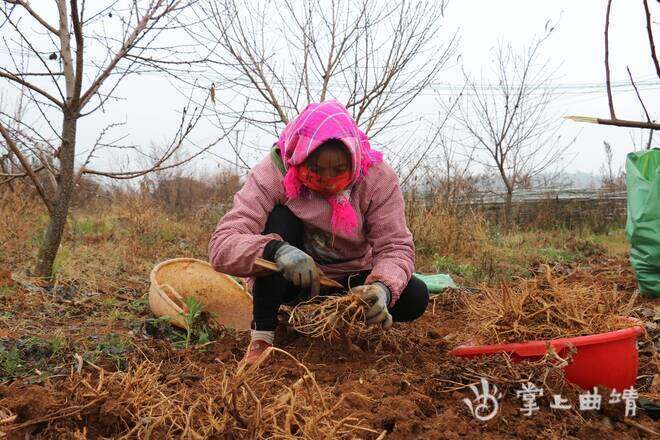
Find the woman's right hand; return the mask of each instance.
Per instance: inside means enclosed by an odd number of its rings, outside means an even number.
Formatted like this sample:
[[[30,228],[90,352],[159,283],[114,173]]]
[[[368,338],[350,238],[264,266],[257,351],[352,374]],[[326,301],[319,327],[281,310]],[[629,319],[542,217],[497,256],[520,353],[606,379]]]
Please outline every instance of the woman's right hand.
[[[312,257],[299,249],[285,242],[275,253],[275,261],[278,269],[286,279],[295,285],[302,288],[310,288],[310,296],[313,297],[318,295],[320,291],[320,275],[319,270]]]

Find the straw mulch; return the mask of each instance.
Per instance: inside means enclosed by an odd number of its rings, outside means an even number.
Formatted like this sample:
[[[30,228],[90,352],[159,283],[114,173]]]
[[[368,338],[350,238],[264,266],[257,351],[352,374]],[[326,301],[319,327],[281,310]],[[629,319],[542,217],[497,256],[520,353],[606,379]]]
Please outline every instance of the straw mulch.
[[[522,280],[512,286],[500,282],[500,288],[484,287],[481,293],[476,295],[465,295],[462,303],[467,327],[464,336],[468,335],[476,340],[469,341],[484,344],[515,342],[571,337],[606,332],[632,326],[636,323],[626,317],[634,317],[636,295],[619,292],[613,288],[606,288],[601,283],[591,282],[586,278],[579,284],[567,280],[568,276],[557,276],[550,267],[545,266],[545,271],[534,279]]]
[[[531,382],[549,392],[558,392],[577,389],[565,381],[563,368],[572,362],[572,357],[575,353],[574,349],[568,350],[560,356],[552,346],[548,344],[546,354],[540,359],[533,361],[515,362],[508,353],[500,353],[491,356],[474,358],[455,358],[445,366],[439,387],[443,393],[447,393],[457,391],[478,383],[481,379],[485,379],[492,383],[500,384],[502,391],[510,391],[519,387],[519,385]]]
[[[17,424],[14,419],[6,419],[5,425],[0,427],[0,434],[18,435],[40,425],[45,428],[40,432],[47,437],[70,438],[72,432],[85,439],[88,435],[118,438],[185,438],[198,439],[227,436],[231,438],[334,438],[377,437],[381,432],[362,426],[361,421],[343,411],[344,397],[337,397],[328,390],[319,386],[311,372],[287,352],[274,348],[259,363],[276,354],[284,356],[301,374],[293,379],[281,372],[269,373],[257,364],[249,368],[225,369],[221,371],[208,371],[193,363],[170,364],[166,366],[148,361],[133,365],[125,372],[108,372],[102,369],[74,373],[57,389],[50,385],[52,393],[59,398],[58,410]]]

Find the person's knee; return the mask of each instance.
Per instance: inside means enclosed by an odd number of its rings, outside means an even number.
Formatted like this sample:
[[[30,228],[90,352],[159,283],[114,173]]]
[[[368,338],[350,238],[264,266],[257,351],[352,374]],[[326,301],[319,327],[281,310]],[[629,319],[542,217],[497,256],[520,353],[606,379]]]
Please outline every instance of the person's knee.
[[[426,284],[414,276],[412,276],[401,297],[392,310],[393,320],[401,322],[411,321],[417,319],[423,315],[429,303],[429,292]]]
[[[429,293],[427,285],[419,279],[412,275],[409,285],[414,300],[411,314],[414,316],[410,319],[412,320],[417,319],[423,315],[427,308],[429,303]]]

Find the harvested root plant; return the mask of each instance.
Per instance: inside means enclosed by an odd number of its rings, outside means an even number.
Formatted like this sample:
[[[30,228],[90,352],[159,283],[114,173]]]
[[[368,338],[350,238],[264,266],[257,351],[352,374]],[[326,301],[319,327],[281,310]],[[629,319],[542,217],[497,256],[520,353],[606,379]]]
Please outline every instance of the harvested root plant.
[[[586,279],[581,283],[568,282],[566,277],[557,277],[549,267],[545,265],[545,272],[533,279],[519,281],[514,287],[501,283],[499,289],[485,287],[480,295],[466,295],[463,301],[465,318],[468,328],[466,333],[476,338],[476,342],[483,344],[530,341],[579,336],[611,331],[632,326],[636,323],[630,319],[634,314],[635,294],[623,294],[613,289],[608,289],[597,283],[591,283]]]
[[[318,338],[329,340],[356,336],[366,331],[365,318],[365,307],[369,305],[358,295],[352,293],[344,296],[318,297],[308,301],[301,303],[294,307],[289,318],[289,322],[296,331],[313,338]]]

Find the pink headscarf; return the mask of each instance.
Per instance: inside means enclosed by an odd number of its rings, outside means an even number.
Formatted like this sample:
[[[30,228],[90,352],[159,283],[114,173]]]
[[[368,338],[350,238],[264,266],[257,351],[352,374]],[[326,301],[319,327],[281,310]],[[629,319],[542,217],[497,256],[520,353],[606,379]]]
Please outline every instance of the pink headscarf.
[[[371,149],[367,136],[362,132],[345,107],[335,100],[328,100],[320,103],[309,104],[295,119],[289,122],[281,134],[277,143],[286,171],[284,185],[287,198],[294,198],[300,195],[303,185],[297,176],[297,166],[301,164],[322,144],[331,139],[341,140],[350,154],[352,161],[352,182],[347,189],[326,199],[332,208],[331,228],[333,234],[338,231],[354,235],[357,224],[356,214],[350,203],[350,192],[353,185],[366,175],[370,167],[382,161],[382,153]]]

